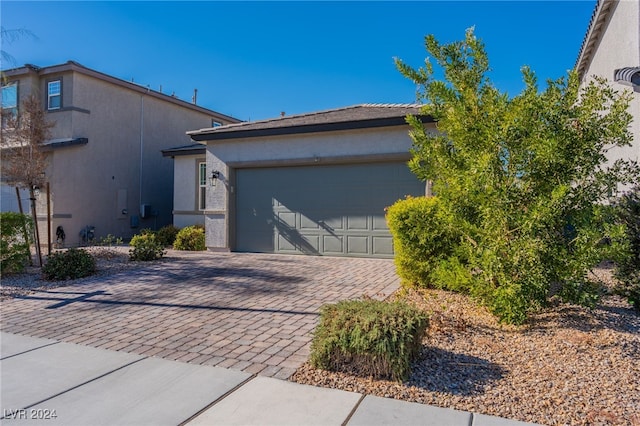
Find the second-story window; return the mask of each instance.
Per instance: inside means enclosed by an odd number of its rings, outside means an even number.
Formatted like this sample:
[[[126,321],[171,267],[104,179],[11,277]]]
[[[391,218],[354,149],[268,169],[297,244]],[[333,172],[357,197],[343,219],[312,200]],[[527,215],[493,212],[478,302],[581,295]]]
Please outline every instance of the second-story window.
[[[9,121],[16,117],[18,113],[18,82],[13,82],[2,86],[1,94],[2,94],[1,104],[2,122],[2,126],[5,127]]]
[[[47,101],[47,110],[52,110],[61,109],[61,80],[56,80],[48,82],[47,87],[47,94],[48,92]]]

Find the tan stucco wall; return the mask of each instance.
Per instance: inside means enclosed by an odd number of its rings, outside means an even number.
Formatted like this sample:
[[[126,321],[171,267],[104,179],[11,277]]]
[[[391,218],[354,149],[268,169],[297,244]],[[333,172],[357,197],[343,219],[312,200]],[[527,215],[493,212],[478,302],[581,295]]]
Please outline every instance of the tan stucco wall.
[[[94,225],[97,238],[110,234],[127,239],[142,228],[157,228],[173,222],[173,160],[162,155],[161,150],[190,143],[190,138],[184,133],[189,129],[211,127],[212,115],[151,96],[80,72],[67,71],[39,76],[34,72],[19,76],[19,95],[22,100],[32,92],[39,92],[45,106],[46,83],[59,77],[63,79],[63,109],[46,113],[47,119],[56,123],[51,135],[52,139],[88,137],[88,144],[54,149],[51,153],[47,177],[51,184],[53,221],[52,230],[59,225],[65,228],[68,246],[79,244],[79,230],[88,225]],[[131,228],[131,217],[140,215],[140,203],[150,204],[157,215],[146,219],[140,218],[138,228]],[[40,209],[42,221],[46,219],[46,210]]]
[[[174,158],[174,187],[173,224],[180,228],[197,224],[201,225],[205,225],[205,219],[204,212],[197,211],[197,203],[198,187],[197,183],[198,173],[198,163],[206,161],[205,155],[181,155]]]
[[[296,165],[309,164],[328,164],[336,162],[382,161],[386,158],[395,159],[403,155],[408,155],[412,142],[409,136],[409,127],[405,125],[394,127],[280,136],[210,142],[207,146],[207,169],[221,171],[221,178],[215,188],[209,187],[207,193],[206,241],[208,249],[217,250],[229,250],[232,238],[233,204],[233,196],[235,192],[233,172],[235,168]]]
[[[636,0],[621,0],[614,5],[610,18],[601,34],[601,39],[584,74],[583,83],[588,82],[591,77],[595,75],[606,78],[618,90],[631,92],[633,97],[629,111],[633,118],[630,130],[634,136],[633,145],[629,147],[617,148],[608,152],[608,160],[613,161],[620,158],[640,161],[640,92],[635,92],[628,86],[613,82],[614,69],[640,66],[640,3]]]

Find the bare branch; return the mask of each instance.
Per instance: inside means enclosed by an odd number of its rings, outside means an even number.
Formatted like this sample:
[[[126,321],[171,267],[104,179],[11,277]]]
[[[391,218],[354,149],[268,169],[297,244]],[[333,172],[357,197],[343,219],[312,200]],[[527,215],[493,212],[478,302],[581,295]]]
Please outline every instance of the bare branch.
[[[43,145],[50,136],[50,130],[54,124],[47,121],[41,104],[36,96],[32,95],[23,102],[17,115],[6,117],[5,125],[2,130],[2,148],[5,165],[3,169],[3,175],[7,180],[9,184],[23,188],[32,188],[36,186],[41,186],[44,182],[44,175],[47,165],[47,156],[43,149]]]

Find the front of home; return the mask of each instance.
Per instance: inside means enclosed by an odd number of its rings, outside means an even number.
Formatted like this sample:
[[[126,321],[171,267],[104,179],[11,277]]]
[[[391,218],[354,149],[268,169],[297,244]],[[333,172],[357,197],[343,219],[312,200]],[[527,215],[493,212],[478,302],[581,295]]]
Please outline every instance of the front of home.
[[[405,116],[418,115],[429,131],[435,131],[433,120],[420,114],[419,105],[364,104],[344,108],[190,131],[188,135],[197,143],[163,151],[163,155],[175,159],[174,225],[181,226],[198,223],[206,226],[206,245],[211,250],[368,257],[393,257],[393,244],[385,220],[385,208],[407,195],[419,196],[428,193],[426,185],[415,177],[406,166],[412,144]],[[631,92],[630,114],[635,118],[630,128],[633,138],[631,146],[606,152],[610,164],[617,159],[640,161],[640,11],[640,2],[625,0],[598,0],[575,67],[584,86],[595,75],[604,76],[618,90]]]
[[[405,119],[407,115],[418,115],[427,127],[435,128],[430,117],[422,116],[417,105],[397,105],[365,104],[351,107],[192,131],[188,132],[193,140],[206,145],[206,156],[193,152],[185,156],[185,176],[190,175],[192,186],[204,187],[204,203],[193,198],[186,201],[186,205],[200,207],[206,228],[206,245],[210,250],[368,257],[393,257],[392,239],[385,221],[385,208],[407,195],[418,196],[425,195],[426,185],[412,174],[406,165],[412,143]]]

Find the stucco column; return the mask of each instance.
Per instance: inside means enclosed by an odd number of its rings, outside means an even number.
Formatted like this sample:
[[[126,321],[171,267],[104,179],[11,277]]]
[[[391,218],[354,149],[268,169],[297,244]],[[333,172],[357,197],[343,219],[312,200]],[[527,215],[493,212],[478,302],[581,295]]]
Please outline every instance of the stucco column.
[[[229,251],[229,213],[228,209],[229,203],[229,196],[231,188],[229,177],[229,168],[226,164],[207,149],[206,160],[207,158],[207,179],[206,200],[205,223],[206,235],[205,242],[208,249],[214,251]],[[215,181],[215,185],[212,185],[211,178],[212,172],[218,172],[218,177]]]

